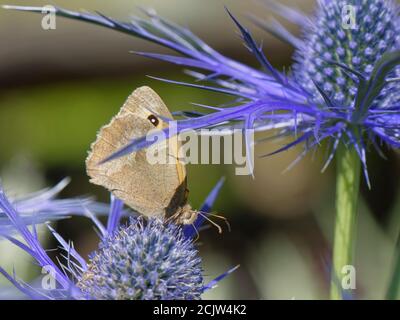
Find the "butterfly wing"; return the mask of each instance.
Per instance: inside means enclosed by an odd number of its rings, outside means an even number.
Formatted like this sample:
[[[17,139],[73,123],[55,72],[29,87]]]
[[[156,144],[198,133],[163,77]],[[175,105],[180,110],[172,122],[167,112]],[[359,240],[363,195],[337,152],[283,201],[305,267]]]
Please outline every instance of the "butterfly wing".
[[[172,215],[178,208],[186,202],[186,173],[184,165],[177,161],[172,161],[168,163],[157,163],[153,164],[148,161],[145,149],[132,153],[100,165],[99,162],[126,145],[133,139],[145,136],[152,129],[163,129],[169,125],[161,119],[172,118],[171,113],[158,95],[150,87],[140,87],[131,94],[116,116],[106,125],[101,128],[86,160],[87,173],[91,177],[90,182],[105,187],[134,210],[146,216],[165,215]],[[167,151],[169,156],[177,160],[177,152],[179,145],[177,138],[173,137],[165,145],[169,146]]]

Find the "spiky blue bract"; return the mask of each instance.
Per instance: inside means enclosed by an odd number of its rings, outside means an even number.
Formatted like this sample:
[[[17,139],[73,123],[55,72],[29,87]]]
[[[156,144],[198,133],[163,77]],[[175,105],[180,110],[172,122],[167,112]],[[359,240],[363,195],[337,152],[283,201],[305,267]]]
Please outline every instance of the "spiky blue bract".
[[[108,212],[108,206],[102,203],[95,202],[91,199],[87,197],[80,197],[69,199],[57,199],[58,194],[68,185],[70,179],[65,178],[52,188],[48,188],[28,195],[9,200],[10,202],[18,211],[25,224],[31,225],[43,223],[50,220],[53,221],[66,218],[73,215],[85,215],[87,211],[93,210],[98,214],[103,215]],[[0,207],[0,236],[10,235],[16,231],[4,211]]]
[[[140,218],[131,218],[129,225],[121,227],[115,234],[107,237],[101,241],[99,248],[91,257],[88,270],[83,273],[78,285],[82,291],[90,297],[97,299],[118,300],[186,300],[199,299],[203,291],[203,282],[201,260],[192,241],[185,238],[180,227],[173,223],[166,223],[160,219],[152,218],[147,220]]]
[[[7,236],[10,242],[18,246],[33,257],[41,267],[51,267],[55,274],[55,279],[60,287],[64,292],[68,292],[75,287],[73,284],[57,265],[53,262],[39,242],[35,226],[33,227],[33,231],[29,230],[27,225],[15,208],[11,203],[1,187],[0,185],[0,209],[9,220],[11,225],[15,228],[22,237],[25,243],[22,242],[10,236]],[[31,292],[28,287],[16,280],[15,277],[9,276],[0,266],[0,272],[16,285],[18,288],[31,297],[40,296],[40,294],[33,291]]]
[[[250,144],[248,128],[258,131],[271,131],[274,137],[288,137],[293,140],[272,154],[283,151],[301,144],[304,149],[293,164],[303,158],[310,150],[318,148],[323,141],[327,141],[328,154],[324,170],[334,157],[339,144],[344,144],[356,150],[362,162],[367,183],[368,179],[366,154],[371,144],[381,155],[380,146],[383,142],[394,148],[400,148],[400,110],[398,66],[400,60],[399,45],[399,7],[392,1],[377,0],[363,1],[356,0],[342,1],[320,0],[312,17],[277,2],[266,1],[271,10],[302,28],[303,37],[296,37],[276,21],[269,23],[253,17],[257,24],[295,47],[293,73],[285,74],[274,69],[250,33],[233,14],[228,12],[240,32],[245,45],[254,55],[263,70],[258,70],[220,54],[188,30],[163,19],[151,11],[145,11],[149,19],[135,18],[128,22],[121,22],[103,15],[77,12],[56,8],[55,13],[62,16],[92,23],[126,33],[156,43],[174,50],[178,55],[136,52],[141,55],[194,69],[186,72],[197,80],[196,84],[160,79],[168,82],[181,84],[231,95],[236,99],[228,106],[202,106],[210,113],[193,113],[182,111],[183,119],[178,121],[177,133],[204,128],[243,128],[248,149]],[[149,146],[156,140],[143,137],[133,141],[104,160],[111,161],[116,158]],[[345,19],[343,9],[344,5],[353,7],[355,14],[355,25],[348,29],[342,26]],[[6,6],[7,9],[42,12],[41,7]]]

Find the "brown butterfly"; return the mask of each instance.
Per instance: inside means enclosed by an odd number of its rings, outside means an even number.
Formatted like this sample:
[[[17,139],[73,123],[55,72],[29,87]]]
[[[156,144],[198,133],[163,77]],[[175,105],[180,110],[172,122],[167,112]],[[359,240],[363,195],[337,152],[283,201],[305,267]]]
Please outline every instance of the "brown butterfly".
[[[98,164],[103,160],[129,143],[133,139],[143,137],[152,129],[163,129],[168,127],[168,123],[162,119],[172,119],[172,115],[161,99],[151,88],[145,86],[137,89],[129,96],[117,115],[112,118],[110,123],[102,127],[98,133],[96,141],[92,144],[86,163],[87,172],[90,177],[90,182],[105,187],[116,196],[137,212],[149,217],[156,216],[172,219],[181,224],[193,224],[198,214],[187,202],[188,192],[185,165],[179,161],[165,164],[150,164],[147,158],[145,149],[140,150],[105,163]],[[169,155],[177,159],[180,145],[176,136],[169,139]]]

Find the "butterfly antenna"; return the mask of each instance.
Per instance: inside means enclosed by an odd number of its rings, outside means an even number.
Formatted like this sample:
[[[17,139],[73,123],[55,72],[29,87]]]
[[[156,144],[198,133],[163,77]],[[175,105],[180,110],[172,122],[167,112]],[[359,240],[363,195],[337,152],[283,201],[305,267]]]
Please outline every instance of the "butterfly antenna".
[[[231,232],[231,226],[227,218],[223,216],[211,213],[208,213],[208,215],[213,217],[218,218],[222,220],[223,220],[227,227],[229,232]]]
[[[202,217],[208,221],[218,229],[218,233],[221,234],[222,234],[222,228],[215,222],[211,220],[208,216],[209,215],[202,212],[198,212],[198,214],[202,216]]]
[[[195,242],[200,238],[200,235],[197,228],[196,227],[194,223],[191,224],[191,225],[194,229],[196,234],[196,238],[192,241]]]

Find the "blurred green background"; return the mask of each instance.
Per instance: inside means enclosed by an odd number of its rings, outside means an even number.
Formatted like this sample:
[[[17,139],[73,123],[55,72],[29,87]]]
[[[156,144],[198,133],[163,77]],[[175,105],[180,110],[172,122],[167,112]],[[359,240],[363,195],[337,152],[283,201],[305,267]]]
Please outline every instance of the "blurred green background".
[[[132,55],[129,50],[165,52],[162,48],[120,33],[75,21],[58,18],[56,30],[44,31],[41,27],[41,15],[6,11],[0,9],[0,171],[4,187],[13,195],[22,194],[55,184],[66,175],[73,180],[61,197],[93,195],[99,200],[108,202],[108,194],[99,187],[89,184],[85,173],[84,162],[90,144],[95,138],[97,130],[117,112],[128,95],[139,86],[148,85],[157,91],[171,110],[193,109],[191,102],[214,105],[227,101],[224,96],[164,83],[145,77],[151,75],[179,80],[186,79],[179,67]],[[220,235],[214,227],[201,234],[199,246],[208,280],[238,263],[242,267],[204,298],[281,299],[321,299],[327,297],[329,270],[330,243],[333,228],[334,200],[334,165],[321,175],[323,152],[309,156],[287,173],[281,173],[298,154],[298,149],[256,161],[255,178],[234,175],[234,167],[218,165],[189,165],[188,174],[191,204],[196,208],[221,176],[228,177],[215,207],[216,211],[229,219],[232,229]],[[259,30],[245,17],[249,13],[257,14],[260,18],[269,19],[272,15],[260,1],[171,0],[59,1],[15,1],[0,1],[0,3],[22,5],[55,5],[75,10],[97,11],[123,20],[140,13],[139,7],[152,7],[165,17],[188,27],[215,48],[229,56],[255,66],[255,60],[242,45],[235,28],[224,10],[224,4],[253,30],[256,38],[263,41],[266,55],[278,69],[290,66],[292,49]],[[386,162],[372,153],[369,159],[373,190],[362,187],[364,203],[361,207],[356,268],[357,269],[357,298],[382,298],[387,287],[392,267],[393,252],[399,225],[400,201],[398,196],[399,156],[388,150]],[[97,247],[97,237],[90,223],[81,217],[57,223],[58,230],[67,238],[74,240],[76,248],[86,256]],[[20,256],[0,242],[0,263],[10,268],[13,264],[29,278],[32,274],[31,260]],[[261,155],[278,148],[283,141],[257,146],[256,154]],[[313,1],[284,1],[311,13]],[[43,233],[48,248],[56,246],[47,233]],[[298,34],[298,30],[289,25],[289,29]]]

